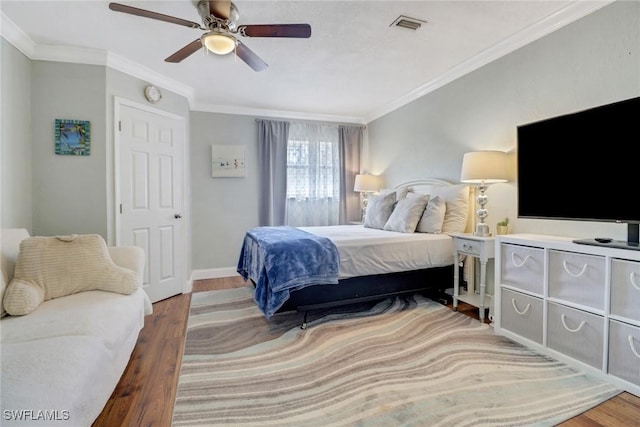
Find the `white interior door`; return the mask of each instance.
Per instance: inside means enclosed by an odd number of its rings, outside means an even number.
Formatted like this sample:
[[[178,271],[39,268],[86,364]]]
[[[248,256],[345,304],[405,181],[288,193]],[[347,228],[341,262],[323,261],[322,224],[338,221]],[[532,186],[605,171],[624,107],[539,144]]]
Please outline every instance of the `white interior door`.
[[[119,202],[116,224],[117,244],[138,246],[144,249],[146,256],[144,279],[144,287],[152,303],[183,292],[185,281],[185,228],[183,214],[185,131],[185,123],[182,117],[146,108],[121,104],[117,107],[119,123],[116,140],[116,155],[118,180],[116,184]]]

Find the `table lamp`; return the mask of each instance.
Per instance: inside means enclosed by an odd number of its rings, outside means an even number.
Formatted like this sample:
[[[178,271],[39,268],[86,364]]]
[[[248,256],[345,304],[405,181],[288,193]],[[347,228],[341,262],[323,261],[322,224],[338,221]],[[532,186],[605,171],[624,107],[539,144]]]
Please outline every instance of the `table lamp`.
[[[363,194],[362,205],[362,220],[364,220],[366,213],[368,198],[369,193],[377,192],[379,189],[379,177],[375,175],[363,174],[357,174],[355,178],[354,189],[355,192],[359,192]]]
[[[508,178],[506,161],[507,157],[507,153],[500,151],[479,151],[464,154],[460,181],[466,183],[476,184],[479,191],[477,202],[479,206],[476,212],[479,221],[476,225],[474,235],[484,237],[490,236],[489,227],[484,221],[488,215],[488,211],[485,206],[486,206],[488,199],[485,193],[488,184],[508,182]]]

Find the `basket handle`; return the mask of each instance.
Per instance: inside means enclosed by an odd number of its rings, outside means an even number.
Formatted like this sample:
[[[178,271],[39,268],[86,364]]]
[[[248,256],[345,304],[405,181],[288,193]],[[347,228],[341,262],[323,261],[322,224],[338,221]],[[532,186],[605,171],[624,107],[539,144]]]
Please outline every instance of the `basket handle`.
[[[635,272],[631,272],[630,275],[630,282],[633,287],[637,290],[640,291],[640,284],[636,283],[635,279],[634,279],[637,274]]]
[[[520,311],[517,306],[516,303],[515,298],[512,298],[512,305],[517,314],[522,315],[526,314],[532,304],[528,303],[524,310]]]
[[[640,359],[640,354],[635,347],[633,339],[633,336],[629,335],[628,338],[630,348],[633,353],[636,357]]]
[[[582,269],[579,273],[576,274],[570,271],[568,267],[568,264],[566,260],[564,260],[563,263],[564,270],[570,275],[573,277],[577,277],[575,278],[582,276],[586,271],[588,264],[585,263]]]
[[[572,329],[566,324],[565,315],[566,314],[562,314],[561,316],[561,320],[564,327],[567,331],[574,333],[579,332],[585,324],[586,323],[584,320],[582,321],[581,322],[577,328],[573,329]]]
[[[511,254],[512,260],[513,265],[518,268],[519,268],[523,267],[526,262],[531,256],[529,255],[526,256],[521,263],[518,264],[516,261],[516,254],[515,252]]]

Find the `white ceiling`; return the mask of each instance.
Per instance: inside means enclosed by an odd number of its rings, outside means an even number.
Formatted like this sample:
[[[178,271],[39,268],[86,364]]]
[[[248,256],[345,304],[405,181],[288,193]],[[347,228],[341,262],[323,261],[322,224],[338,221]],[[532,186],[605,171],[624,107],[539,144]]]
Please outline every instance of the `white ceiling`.
[[[256,72],[231,54],[223,57],[197,52],[178,64],[164,62],[165,58],[201,35],[203,31],[155,20],[112,11],[106,1],[63,1],[1,0],[2,35],[31,58],[105,64],[127,72],[166,89],[185,94],[194,110],[273,116],[300,117],[366,123],[448,82],[606,5],[611,1],[525,0],[499,1],[422,1],[368,0],[234,1],[240,13],[238,24],[309,23],[313,30],[309,39],[239,37],[241,41],[270,65],[266,71]],[[141,1],[123,0],[117,2],[201,23],[193,1]],[[389,26],[401,14],[428,22],[416,31]]]

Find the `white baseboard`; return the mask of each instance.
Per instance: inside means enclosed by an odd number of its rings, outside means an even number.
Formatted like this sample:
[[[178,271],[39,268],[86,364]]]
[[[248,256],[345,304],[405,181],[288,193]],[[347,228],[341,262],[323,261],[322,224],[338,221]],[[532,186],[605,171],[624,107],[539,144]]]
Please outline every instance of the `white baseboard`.
[[[237,272],[236,267],[222,267],[224,268],[201,269],[192,271],[191,276],[191,281],[217,278],[231,277],[240,276]]]

